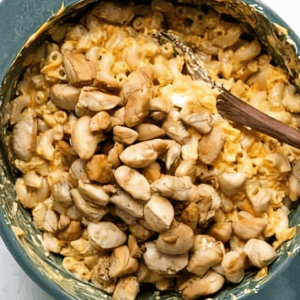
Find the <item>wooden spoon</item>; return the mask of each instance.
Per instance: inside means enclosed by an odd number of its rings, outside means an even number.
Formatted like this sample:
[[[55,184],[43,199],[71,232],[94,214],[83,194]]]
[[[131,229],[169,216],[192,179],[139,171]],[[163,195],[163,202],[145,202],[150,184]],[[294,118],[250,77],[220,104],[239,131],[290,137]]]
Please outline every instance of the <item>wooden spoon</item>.
[[[270,136],[277,139],[279,141],[300,149],[300,131],[293,128],[265,114],[248,104],[244,102],[232,94],[219,83],[213,81],[201,63],[196,58],[193,51],[179,38],[170,31],[168,33],[162,32],[156,32],[155,37],[159,43],[163,44],[167,42],[171,42],[173,46],[181,50],[181,51],[185,57],[187,68],[193,80],[196,80],[200,78],[206,82],[212,89],[216,89],[220,94],[217,101],[217,108],[221,116],[239,124]]]

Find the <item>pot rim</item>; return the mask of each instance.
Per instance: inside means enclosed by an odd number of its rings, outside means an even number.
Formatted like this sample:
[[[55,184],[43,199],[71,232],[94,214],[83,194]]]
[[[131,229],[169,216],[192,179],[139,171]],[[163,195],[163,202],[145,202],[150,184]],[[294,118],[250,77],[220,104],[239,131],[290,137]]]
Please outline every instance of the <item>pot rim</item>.
[[[31,259],[23,249],[20,242],[5,217],[2,207],[0,208],[0,235],[9,251],[22,269],[38,286],[55,299],[60,300],[69,300],[76,299],[63,290],[53,281],[45,276],[36,268],[34,266]],[[287,29],[290,37],[295,42],[298,53],[300,50],[300,40],[293,30],[290,29],[290,28],[284,20],[268,6],[259,0],[244,0],[242,1],[252,6],[259,7],[262,13],[264,13],[271,22],[276,23]],[[268,280],[258,288],[259,292],[270,288],[277,274],[280,273],[285,272],[294,259],[300,257],[299,253],[283,261],[269,276]],[[5,76],[14,60],[15,59],[26,42],[28,37],[26,35],[26,40],[22,35],[22,38],[18,40],[19,47],[22,43],[22,47],[16,48],[17,51],[14,50],[10,59],[0,58],[0,66],[4,66],[0,72],[0,83],[4,80]],[[44,21],[38,24],[31,34],[37,30],[46,20],[55,15],[52,10],[52,15],[50,15],[45,12],[39,18]],[[66,7],[70,7],[85,0],[65,0]],[[247,294],[238,299],[248,300],[257,299],[257,293],[253,294]],[[4,3],[5,5],[10,1],[7,0],[0,0],[0,15],[5,12]],[[15,17],[18,17],[18,10],[13,11]],[[24,2],[21,0],[10,0],[19,3]],[[298,245],[300,245],[300,240],[298,240]],[[94,2],[97,0],[92,0],[90,2]],[[56,1],[58,3],[62,4],[60,1]],[[32,30],[33,26],[29,26]],[[32,5],[35,5],[33,0]],[[1,90],[1,83],[0,85],[0,92]],[[55,1],[49,1],[50,3]],[[36,5],[39,5],[37,1]],[[30,19],[28,16],[28,22]]]

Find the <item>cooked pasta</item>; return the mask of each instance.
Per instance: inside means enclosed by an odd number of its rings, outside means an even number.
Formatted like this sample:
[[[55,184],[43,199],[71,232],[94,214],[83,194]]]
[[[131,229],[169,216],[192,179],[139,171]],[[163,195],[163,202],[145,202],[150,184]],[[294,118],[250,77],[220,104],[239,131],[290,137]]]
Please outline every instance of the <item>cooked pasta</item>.
[[[299,151],[265,135],[232,123],[219,115],[216,106],[218,93],[206,85],[201,79],[193,80],[186,70],[184,56],[169,43],[159,45],[152,35],[158,30],[172,29],[193,49],[214,80],[222,84],[238,97],[266,114],[295,128],[300,124],[293,113],[300,113],[299,97],[286,72],[271,63],[271,58],[262,52],[262,46],[254,37],[245,39],[242,34],[246,29],[236,22],[228,21],[212,10],[203,11],[185,6],[173,6],[170,2],[153,0],[152,5],[122,5],[112,2],[101,2],[83,16],[78,24],[67,22],[54,27],[48,39],[27,59],[24,75],[18,84],[16,97],[10,103],[14,164],[22,173],[15,186],[18,198],[23,206],[32,210],[33,220],[42,231],[45,251],[63,254],[63,266],[81,280],[90,280],[118,300],[124,292],[127,299],[135,300],[140,282],[154,283],[159,290],[173,289],[180,292],[185,300],[218,292],[226,282],[240,283],[250,266],[255,266],[265,274],[267,266],[276,259],[278,246],[295,236],[295,228],[289,228],[288,219],[290,201],[296,201],[300,195]]]

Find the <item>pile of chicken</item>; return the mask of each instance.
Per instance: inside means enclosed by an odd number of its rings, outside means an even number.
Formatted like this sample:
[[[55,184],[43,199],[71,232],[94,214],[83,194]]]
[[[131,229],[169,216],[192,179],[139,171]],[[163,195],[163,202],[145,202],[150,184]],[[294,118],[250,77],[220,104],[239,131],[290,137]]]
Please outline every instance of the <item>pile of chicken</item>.
[[[14,157],[14,164],[23,174],[16,182],[15,187],[20,204],[32,211],[33,221],[42,232],[45,251],[64,255],[63,266],[80,279],[89,280],[118,300],[135,300],[141,283],[153,283],[158,290],[178,290],[186,300],[214,293],[221,289],[225,282],[239,283],[244,277],[246,270],[255,267],[260,269],[258,276],[266,274],[267,268],[277,257],[276,251],[281,244],[294,236],[296,228],[289,228],[288,219],[290,201],[296,201],[300,193],[300,164],[297,160],[299,151],[272,138],[232,124],[221,118],[216,109],[217,92],[212,90],[201,80],[193,81],[185,71],[184,58],[168,43],[160,46],[153,37],[153,31],[170,29],[176,30],[204,63],[211,76],[240,98],[269,115],[295,128],[298,123],[296,113],[300,113],[300,98],[285,72],[272,64],[269,56],[261,53],[261,47],[257,40],[243,34],[242,27],[211,10],[205,12],[185,6],[175,7],[167,2],[154,0],[151,6],[141,5],[122,6],[112,2],[102,2],[80,19],[78,24],[65,22],[52,28],[48,40],[26,59],[24,77],[17,85],[17,97],[9,104],[10,120],[13,130],[9,141]]]

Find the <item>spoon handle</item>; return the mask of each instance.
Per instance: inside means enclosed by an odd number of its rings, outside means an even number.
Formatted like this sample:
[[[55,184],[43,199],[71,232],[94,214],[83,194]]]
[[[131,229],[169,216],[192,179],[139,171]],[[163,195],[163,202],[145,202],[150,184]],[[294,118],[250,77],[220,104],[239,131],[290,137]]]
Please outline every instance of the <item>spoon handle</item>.
[[[279,141],[300,149],[300,131],[293,128],[278,121],[271,117],[270,117],[236,97],[225,89],[223,91],[220,95],[217,102],[217,109],[221,116],[237,123],[246,127],[249,127],[256,131],[260,132],[277,139]]]
[[[194,53],[181,39],[177,37],[171,32],[166,33],[164,32],[157,32],[156,37],[161,45],[166,42],[170,42],[177,48],[179,48],[185,57],[187,68],[189,73],[193,80],[201,79],[209,85],[212,89],[217,90],[220,94],[217,103],[217,108],[221,116],[239,124],[270,136],[277,139],[279,141],[300,149],[300,131],[293,128],[278,121],[273,118],[268,116],[255,108],[237,98],[228,91],[219,83],[214,81],[205,69],[204,65],[201,61],[197,60]]]

